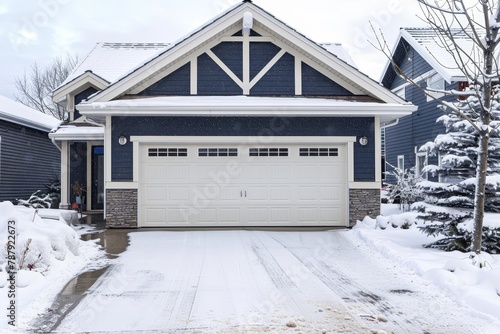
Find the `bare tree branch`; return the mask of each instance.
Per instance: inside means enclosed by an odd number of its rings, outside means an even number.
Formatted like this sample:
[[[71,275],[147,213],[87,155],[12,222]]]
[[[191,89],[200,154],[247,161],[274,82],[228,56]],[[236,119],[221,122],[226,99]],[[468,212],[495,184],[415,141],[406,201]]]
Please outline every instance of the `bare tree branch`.
[[[53,102],[51,97],[52,93],[68,76],[79,61],[79,56],[67,54],[65,57],[58,57],[53,59],[52,63],[43,68],[36,62],[31,65],[29,70],[24,72],[21,76],[15,78],[15,86],[18,92],[14,96],[16,100],[30,107],[55,117],[59,119],[63,119],[66,109]]]

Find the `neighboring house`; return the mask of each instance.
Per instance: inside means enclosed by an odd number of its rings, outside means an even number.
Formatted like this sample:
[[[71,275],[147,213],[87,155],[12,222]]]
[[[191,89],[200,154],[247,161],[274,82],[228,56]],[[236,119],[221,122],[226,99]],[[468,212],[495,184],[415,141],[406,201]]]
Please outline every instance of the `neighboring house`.
[[[54,92],[53,100],[68,107],[70,120],[50,135],[62,150],[62,206],[67,207],[73,199],[70,189],[73,180],[83,180],[87,185],[87,206],[93,210],[103,208],[107,227],[209,226],[348,226],[368,214],[377,215],[380,208],[380,125],[410,114],[416,108],[357,70],[339,44],[318,45],[249,1],[245,1],[231,8],[185,38],[173,44],[98,44],[62,86]]]
[[[51,116],[42,113],[3,96],[0,96],[0,201],[14,201],[18,199],[28,199],[32,193],[38,190],[44,191],[50,180],[59,174],[60,167],[60,153],[48,137],[48,133],[59,125],[60,121]]]
[[[393,51],[393,60],[406,75],[418,84],[419,88],[397,75],[390,61],[386,66],[381,79],[383,86],[391,90],[396,94],[417,106],[418,110],[412,114],[390,123],[383,124],[382,134],[385,135],[385,155],[383,159],[391,165],[402,169],[414,168],[415,175],[429,180],[438,181],[436,177],[421,172],[424,166],[428,164],[438,165],[438,157],[428,157],[426,152],[420,152],[419,148],[426,143],[435,139],[437,135],[445,132],[444,126],[440,123],[436,123],[437,118],[443,115],[443,111],[439,109],[437,101],[425,95],[422,89],[428,87],[440,90],[446,90],[450,89],[463,90],[466,86],[467,79],[455,64],[453,56],[444,49],[434,30],[427,28],[401,28],[400,33]],[[458,44],[467,49],[472,45],[470,41],[460,28],[452,31]],[[439,95],[434,93],[436,97],[450,101],[456,101],[456,97]],[[395,182],[394,178],[389,177],[386,182]],[[389,172],[393,167],[387,166]]]

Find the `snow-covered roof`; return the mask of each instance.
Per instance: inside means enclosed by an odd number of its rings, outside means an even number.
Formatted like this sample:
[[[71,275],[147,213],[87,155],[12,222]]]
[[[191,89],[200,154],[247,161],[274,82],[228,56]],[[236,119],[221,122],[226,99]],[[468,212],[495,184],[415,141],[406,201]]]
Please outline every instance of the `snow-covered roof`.
[[[319,45],[326,49],[328,51],[355,68],[357,68],[357,66],[347,51],[342,45],[341,43],[320,43]]]
[[[406,27],[400,29],[400,34],[392,51],[395,53],[402,39],[404,40],[423,57],[425,61],[431,65],[434,70],[438,73],[448,82],[467,81],[467,79],[463,72],[455,65],[456,61],[454,57],[442,44],[446,41],[447,45],[452,45],[450,41],[445,37],[441,35],[432,28],[418,27]],[[472,54],[473,47],[473,43],[466,33],[462,29],[454,28],[450,28],[458,47],[467,52],[469,49]],[[386,73],[391,62],[387,62],[385,70],[381,73],[383,77]],[[381,81],[384,80],[382,76]]]
[[[146,115],[153,116],[242,116],[302,116],[306,117],[317,116],[345,116],[354,117],[379,116],[382,122],[390,121],[403,116],[409,115],[417,107],[395,103],[361,102],[329,99],[325,98],[271,97],[232,96],[169,96],[165,97],[134,99],[125,99],[103,102],[79,103],[79,110],[82,114],[98,118],[106,115],[123,116],[142,116]]]
[[[64,86],[88,71],[92,72],[110,83],[115,81],[133,68],[144,63],[144,61],[155,55],[161,50],[164,50],[170,45],[165,43],[98,43],[90,52],[75,68],[72,72],[60,86]]]
[[[56,131],[49,133],[49,137],[59,141],[68,140],[85,140],[83,141],[92,140],[104,140],[104,127],[98,126],[83,126],[67,125],[63,125],[56,130]]]
[[[61,121],[51,116],[38,111],[6,97],[0,95],[0,119],[25,126],[31,128],[47,132],[51,131],[61,123]]]

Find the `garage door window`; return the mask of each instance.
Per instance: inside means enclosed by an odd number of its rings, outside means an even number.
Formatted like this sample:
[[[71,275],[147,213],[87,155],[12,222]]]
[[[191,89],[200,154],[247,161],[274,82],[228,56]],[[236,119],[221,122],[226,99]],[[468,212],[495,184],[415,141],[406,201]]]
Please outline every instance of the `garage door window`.
[[[300,156],[338,156],[338,148],[300,148],[299,153]]]
[[[250,148],[249,151],[249,156],[288,156],[288,148]]]
[[[148,156],[151,157],[186,157],[187,155],[187,148],[149,148],[148,151]]]
[[[228,157],[226,156],[234,157],[238,156],[238,149],[236,148],[199,148],[198,151],[198,155],[201,157]]]

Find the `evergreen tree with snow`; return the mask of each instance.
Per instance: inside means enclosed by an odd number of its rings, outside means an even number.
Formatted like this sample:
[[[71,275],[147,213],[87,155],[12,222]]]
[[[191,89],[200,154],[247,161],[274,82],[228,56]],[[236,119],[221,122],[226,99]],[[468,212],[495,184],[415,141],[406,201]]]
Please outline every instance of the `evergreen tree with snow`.
[[[472,95],[454,104],[464,115],[459,116],[456,112],[451,111],[445,106],[440,106],[445,114],[436,120],[444,124],[447,133],[438,135],[433,142],[427,143],[419,149],[428,152],[428,156],[438,156],[440,165],[427,165],[422,172],[428,172],[435,176],[439,176],[441,182],[422,181],[418,186],[426,197],[426,201],[433,204],[455,207],[474,208],[474,201],[478,155],[479,135],[477,130],[470,121],[466,120],[463,116],[478,123],[481,107],[480,98],[476,94],[479,90],[473,86],[469,90]],[[492,131],[488,147],[488,157],[486,173],[486,186],[485,211],[500,212],[500,136],[499,131]],[[493,101],[490,126],[497,128],[500,123],[500,86],[496,85],[493,89]]]

